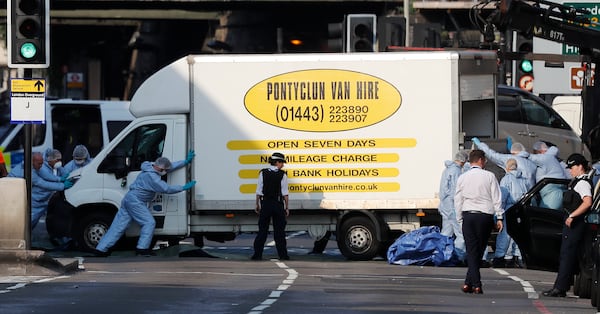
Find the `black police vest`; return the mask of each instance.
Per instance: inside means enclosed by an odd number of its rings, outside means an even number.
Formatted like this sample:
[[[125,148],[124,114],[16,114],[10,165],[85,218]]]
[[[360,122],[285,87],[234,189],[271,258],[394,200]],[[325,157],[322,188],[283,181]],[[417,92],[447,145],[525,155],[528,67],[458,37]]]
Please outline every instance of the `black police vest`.
[[[589,179],[584,178],[575,178],[568,184],[568,188],[563,194],[563,208],[570,214],[580,206],[583,201],[580,195],[574,189],[578,182],[584,180],[591,184]]]
[[[283,199],[281,193],[281,181],[285,172],[281,170],[277,171],[272,171],[267,168],[261,170],[261,174],[263,177],[263,190],[262,188],[263,195],[263,199],[270,200],[275,200],[282,203]]]

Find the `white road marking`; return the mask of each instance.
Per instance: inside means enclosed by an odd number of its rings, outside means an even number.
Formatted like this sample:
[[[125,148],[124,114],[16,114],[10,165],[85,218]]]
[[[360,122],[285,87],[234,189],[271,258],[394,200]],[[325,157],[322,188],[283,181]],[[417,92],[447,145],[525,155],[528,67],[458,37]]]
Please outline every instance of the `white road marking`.
[[[71,276],[58,276],[54,277],[42,276],[4,276],[0,278],[0,283],[16,283],[16,284],[5,288],[0,290],[0,294],[6,293],[25,287],[29,284],[43,283],[59,279],[67,278]]]
[[[289,239],[306,234],[306,231],[299,231],[297,232],[296,232],[286,236],[286,239]],[[275,246],[275,242],[274,241],[270,241],[264,246]]]
[[[262,314],[264,310],[265,310],[275,303],[281,296],[285,290],[287,290],[294,282],[298,277],[298,272],[291,268],[290,268],[284,263],[276,259],[272,259],[278,267],[287,271],[289,275],[283,280],[282,285],[279,285],[277,289],[271,292],[269,296],[264,301],[260,303],[260,305],[256,306],[249,311],[248,314]]]
[[[539,299],[539,295],[528,281],[523,280],[520,278],[516,276],[511,275],[506,271],[505,270],[492,268],[493,270],[502,275],[506,276],[512,280],[517,282],[520,283],[523,289],[527,294],[529,299]]]

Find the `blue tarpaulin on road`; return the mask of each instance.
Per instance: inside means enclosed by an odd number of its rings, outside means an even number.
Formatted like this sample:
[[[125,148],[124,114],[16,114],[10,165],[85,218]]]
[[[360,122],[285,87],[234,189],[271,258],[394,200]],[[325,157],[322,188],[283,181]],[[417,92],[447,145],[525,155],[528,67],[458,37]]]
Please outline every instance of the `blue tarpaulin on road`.
[[[441,234],[438,226],[426,226],[402,235],[389,247],[387,254],[389,264],[410,265],[422,265],[449,266],[454,266],[459,260],[453,255],[454,249],[453,239]]]

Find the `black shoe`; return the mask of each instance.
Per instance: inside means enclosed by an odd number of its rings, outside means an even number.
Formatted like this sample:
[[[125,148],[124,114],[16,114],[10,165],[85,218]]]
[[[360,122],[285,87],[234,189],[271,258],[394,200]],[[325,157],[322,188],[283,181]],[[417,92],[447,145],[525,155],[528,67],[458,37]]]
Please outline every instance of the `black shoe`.
[[[559,290],[555,288],[553,288],[549,290],[543,292],[543,295],[549,297],[566,297],[566,292],[564,291]]]
[[[506,260],[505,258],[505,262],[506,268],[515,268],[516,266],[515,260],[513,259]]]
[[[525,268],[525,266],[522,260],[522,259],[515,257],[513,259],[515,267],[516,268]]]
[[[481,287],[474,287],[473,290],[473,294],[483,294],[483,291]]]
[[[481,260],[480,264],[480,268],[488,268],[490,267],[490,263],[486,260]]]
[[[105,257],[110,256],[111,253],[110,252],[106,252],[95,249],[94,249],[90,252],[96,257]]]
[[[262,260],[262,256],[254,255],[252,255],[250,259],[255,261],[259,261]]]
[[[507,266],[504,258],[502,257],[498,258],[494,258],[492,262],[492,266],[495,268],[506,268]]]
[[[278,259],[283,260],[290,260],[290,257],[286,255],[286,256],[281,257]]]
[[[156,256],[156,253],[154,252],[150,249],[136,249],[136,256],[142,256],[147,257]]]

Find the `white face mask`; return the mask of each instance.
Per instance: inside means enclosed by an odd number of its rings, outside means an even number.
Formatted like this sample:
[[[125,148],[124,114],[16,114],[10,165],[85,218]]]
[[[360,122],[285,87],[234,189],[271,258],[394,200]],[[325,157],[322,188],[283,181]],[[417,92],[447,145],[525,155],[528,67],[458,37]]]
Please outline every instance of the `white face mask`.
[[[55,169],[57,169],[61,167],[62,166],[62,162],[60,161],[59,161],[55,163],[53,167]]]
[[[75,164],[79,166],[83,165],[85,161],[86,160],[75,160]]]
[[[167,171],[165,170],[162,171],[157,173],[161,176],[163,176],[167,174]]]

